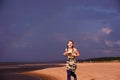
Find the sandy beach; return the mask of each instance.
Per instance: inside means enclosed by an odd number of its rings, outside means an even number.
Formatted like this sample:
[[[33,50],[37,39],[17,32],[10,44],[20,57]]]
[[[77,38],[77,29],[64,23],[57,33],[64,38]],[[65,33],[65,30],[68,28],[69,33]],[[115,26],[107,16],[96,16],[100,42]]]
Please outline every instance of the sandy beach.
[[[78,80],[120,80],[120,63],[116,62],[107,63],[107,62],[105,63],[77,63],[77,68],[76,72]],[[45,80],[66,80],[66,69],[65,64],[57,64],[57,66],[53,66],[56,64],[49,64],[48,66],[52,65],[50,66],[52,67],[47,67],[42,69],[29,71],[23,72],[19,72],[16,74],[22,74],[27,75],[38,78]]]

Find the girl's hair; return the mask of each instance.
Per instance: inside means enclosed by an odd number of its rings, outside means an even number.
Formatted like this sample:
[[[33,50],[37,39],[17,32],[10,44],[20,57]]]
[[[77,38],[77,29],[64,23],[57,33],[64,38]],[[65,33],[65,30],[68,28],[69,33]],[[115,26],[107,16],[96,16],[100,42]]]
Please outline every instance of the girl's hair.
[[[73,46],[71,47],[74,48],[74,44],[73,40],[68,40],[67,43],[67,51],[68,49],[68,43],[71,42],[72,42]]]

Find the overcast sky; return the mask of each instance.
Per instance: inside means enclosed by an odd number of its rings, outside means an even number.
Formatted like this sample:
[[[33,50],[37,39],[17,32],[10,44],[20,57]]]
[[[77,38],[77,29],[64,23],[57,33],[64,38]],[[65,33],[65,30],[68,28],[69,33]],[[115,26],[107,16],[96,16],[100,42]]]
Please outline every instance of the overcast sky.
[[[24,62],[33,61],[37,62],[40,61],[54,61],[65,60],[65,57],[62,55],[66,47],[66,44],[67,40],[72,39],[74,42],[75,47],[77,48],[81,55],[78,59],[84,59],[98,57],[120,57],[120,1],[118,0],[0,0],[0,62],[17,62],[26,61]]]

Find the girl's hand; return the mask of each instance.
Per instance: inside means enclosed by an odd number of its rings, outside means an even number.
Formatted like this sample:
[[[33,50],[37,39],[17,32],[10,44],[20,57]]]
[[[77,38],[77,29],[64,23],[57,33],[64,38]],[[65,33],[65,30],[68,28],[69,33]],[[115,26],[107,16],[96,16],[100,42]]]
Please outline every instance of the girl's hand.
[[[77,56],[74,52],[72,55],[73,56]]]

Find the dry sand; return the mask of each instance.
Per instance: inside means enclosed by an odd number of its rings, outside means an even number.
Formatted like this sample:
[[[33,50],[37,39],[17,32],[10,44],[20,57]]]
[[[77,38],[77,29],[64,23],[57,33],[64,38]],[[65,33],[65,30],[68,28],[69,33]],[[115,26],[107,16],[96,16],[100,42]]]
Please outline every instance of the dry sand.
[[[114,62],[110,63],[77,63],[77,68],[76,72],[78,80],[120,80],[120,64],[119,62],[115,63],[116,62],[112,63]],[[17,73],[19,74],[23,74],[39,78],[42,78],[44,80],[67,80],[66,78],[67,74],[66,73],[66,69],[65,64],[58,64],[58,66],[54,67],[56,66],[52,67],[48,67],[38,70],[23,72]]]

